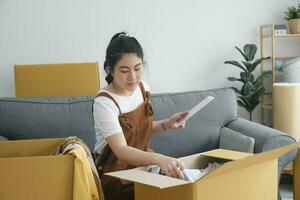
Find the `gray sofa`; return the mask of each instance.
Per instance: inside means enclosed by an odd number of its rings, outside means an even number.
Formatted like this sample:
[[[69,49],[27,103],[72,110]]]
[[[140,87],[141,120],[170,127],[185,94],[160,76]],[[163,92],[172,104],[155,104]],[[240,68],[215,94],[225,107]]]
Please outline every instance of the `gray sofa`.
[[[223,137],[230,143],[231,139],[226,134],[221,134],[224,129],[246,136],[245,139],[254,139],[254,154],[265,151],[296,142],[293,138],[282,132],[270,128],[238,117],[237,110],[236,96],[232,90],[228,88],[189,92],[166,94],[153,94],[151,97],[154,110],[154,119],[159,120],[167,117],[176,112],[186,111],[208,95],[216,96],[215,100],[194,116],[187,121],[186,128],[181,131],[168,131],[162,134],[153,135],[151,145],[156,152],[175,157],[179,157],[219,148]],[[81,97],[41,98],[0,98],[0,136],[0,140],[6,139],[13,140],[39,138],[62,137],[73,135],[77,136],[85,141],[92,151],[95,143],[95,134],[93,126],[92,107],[93,97],[85,96]],[[283,167],[288,163],[293,160],[296,155],[296,151],[293,151],[281,157],[278,162],[279,172],[279,179]],[[235,142],[234,138],[231,143]]]

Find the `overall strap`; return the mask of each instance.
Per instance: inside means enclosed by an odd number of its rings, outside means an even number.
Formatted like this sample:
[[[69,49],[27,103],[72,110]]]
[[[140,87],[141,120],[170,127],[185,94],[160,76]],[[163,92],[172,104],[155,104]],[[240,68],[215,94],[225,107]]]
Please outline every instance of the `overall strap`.
[[[102,179],[103,173],[103,167],[108,159],[110,155],[111,151],[112,152],[108,144],[107,143],[101,155],[96,154],[95,159],[95,160],[99,174],[99,178]],[[112,100],[117,107],[119,111],[119,114],[121,114],[121,110],[118,104],[112,96],[106,92],[101,92],[94,98],[100,97],[98,96],[103,96],[108,98]]]
[[[108,98],[112,100],[117,107],[119,111],[119,114],[121,114],[121,110],[118,104],[112,96],[106,92],[101,92],[95,97],[103,96]]]
[[[143,84],[141,80],[139,85],[142,93],[142,94],[144,101],[146,101],[148,97],[148,95],[147,95]]]
[[[149,91],[145,91],[145,90],[144,86],[142,82],[141,81],[139,85],[143,96],[144,101],[146,102],[145,106],[147,114],[150,116],[154,115],[153,114],[153,111],[152,106],[150,102],[150,93]]]

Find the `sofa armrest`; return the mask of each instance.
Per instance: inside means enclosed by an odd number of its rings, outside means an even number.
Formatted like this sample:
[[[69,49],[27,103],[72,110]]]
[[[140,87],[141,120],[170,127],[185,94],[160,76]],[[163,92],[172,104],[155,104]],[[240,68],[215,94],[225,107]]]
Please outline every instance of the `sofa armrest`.
[[[240,118],[238,118],[226,125],[226,127],[250,137],[254,138],[255,142],[254,153],[258,153],[278,148],[279,147],[294,143],[296,142],[294,138],[290,136],[285,133],[271,128],[251,121]],[[283,167],[289,163],[289,162],[293,161],[297,153],[297,150],[293,150],[278,159],[278,167],[279,179],[281,174]]]

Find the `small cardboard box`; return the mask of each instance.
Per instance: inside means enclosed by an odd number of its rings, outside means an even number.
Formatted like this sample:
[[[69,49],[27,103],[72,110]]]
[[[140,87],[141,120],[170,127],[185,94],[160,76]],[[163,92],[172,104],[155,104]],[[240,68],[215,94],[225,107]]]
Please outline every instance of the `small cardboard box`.
[[[0,142],[0,199],[3,200],[52,200],[69,200],[73,199],[73,183],[74,161],[75,157],[70,155],[51,155],[53,152],[64,139],[47,139],[29,140],[7,141]]]
[[[135,200],[151,200],[155,199],[164,200],[196,200],[200,199],[211,200],[277,200],[278,188],[278,175],[277,158],[296,148],[297,144],[293,144],[275,150],[253,155],[244,153],[219,149],[186,157],[180,158],[187,168],[203,168],[210,162],[220,162],[224,163],[221,167],[205,176],[201,179],[193,183],[161,175],[149,173],[146,167],[142,167],[109,173],[107,175],[135,182]]]

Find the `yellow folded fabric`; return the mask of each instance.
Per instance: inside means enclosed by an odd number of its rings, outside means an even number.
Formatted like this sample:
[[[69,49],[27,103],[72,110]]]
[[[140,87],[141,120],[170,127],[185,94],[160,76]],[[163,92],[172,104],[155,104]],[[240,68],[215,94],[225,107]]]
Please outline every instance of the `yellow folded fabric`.
[[[76,156],[75,157],[74,164],[74,177],[73,200],[99,200],[99,197],[97,187],[96,187],[93,175],[87,156],[84,151],[80,146],[69,151],[67,154]]]
[[[76,137],[67,137],[59,146],[55,151],[54,154],[58,155],[61,154],[68,155],[72,155],[75,157],[74,162],[74,178],[73,183],[74,181],[73,194],[73,200],[104,200],[104,196],[97,170],[91,153],[87,145],[80,139]]]

